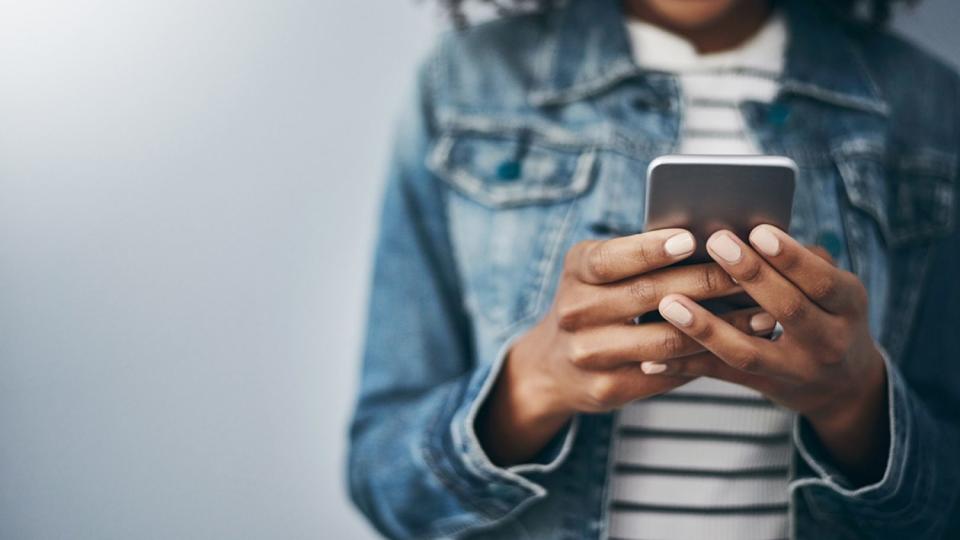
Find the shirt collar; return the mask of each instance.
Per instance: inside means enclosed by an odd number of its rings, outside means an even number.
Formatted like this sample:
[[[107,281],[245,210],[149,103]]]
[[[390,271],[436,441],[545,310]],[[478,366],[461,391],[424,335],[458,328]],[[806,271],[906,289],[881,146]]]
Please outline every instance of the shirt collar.
[[[621,0],[570,0],[553,13],[548,24],[554,25],[554,30],[543,44],[538,65],[544,67],[528,99],[535,105],[548,105],[575,101],[604,90],[620,81],[644,73],[634,61],[623,17]],[[888,105],[872,80],[857,45],[836,20],[824,14],[808,0],[783,0],[782,4],[790,35],[783,75],[780,81],[781,93],[799,95],[840,106],[884,115],[888,114]]]
[[[777,12],[751,37],[737,46],[728,50],[709,53],[699,53],[691,42],[679,35],[647,22],[634,19],[627,21],[627,31],[631,41],[634,61],[642,68],[665,71],[679,74],[715,70],[744,69],[767,73],[778,78],[782,74],[787,41],[787,29],[781,13]]]

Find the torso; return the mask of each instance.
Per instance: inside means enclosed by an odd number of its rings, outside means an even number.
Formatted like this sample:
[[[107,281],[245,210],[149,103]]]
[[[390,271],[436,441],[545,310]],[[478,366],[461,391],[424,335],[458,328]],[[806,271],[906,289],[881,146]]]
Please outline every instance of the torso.
[[[774,539],[787,537],[788,481],[791,455],[790,432],[794,416],[753,390],[713,379],[700,379],[659,397],[632,402],[619,413],[614,443],[609,502],[610,537],[627,539],[658,538]],[[668,72],[677,77],[683,98],[679,154],[761,154],[739,109],[745,100],[770,104],[778,92],[787,36],[785,23],[776,15],[753,37],[734,50],[700,56],[685,40],[641,21],[627,22],[636,61],[643,68]]]
[[[436,133],[426,163],[446,190],[446,220],[471,328],[471,356],[479,363],[495,362],[510,340],[537,322],[550,307],[566,251],[578,241],[642,232],[645,170],[652,159],[678,150],[682,120],[681,82],[674,75],[637,69],[615,43],[613,2],[571,0],[571,32],[563,31],[565,23],[534,17],[505,21],[458,36],[429,71],[434,82],[431,106]],[[913,287],[893,295],[888,285],[898,274],[922,275],[927,258],[923,241],[948,229],[948,198],[933,199],[924,185],[953,187],[957,140],[931,136],[932,130],[886,118],[859,63],[849,69],[821,68],[852,52],[833,32],[830,58],[810,58],[793,73],[785,72],[792,84],[769,105],[751,100],[739,106],[749,135],[760,153],[789,155],[800,166],[791,233],[805,243],[819,243],[835,254],[841,266],[855,271],[870,292],[870,327],[895,358],[906,337],[906,325],[890,324],[890,312],[907,321],[917,302]],[[569,453],[556,471],[532,477],[546,495],[479,535],[497,538],[598,538],[609,532],[608,496],[614,488],[608,473],[615,425],[610,415],[582,415]],[[927,109],[891,102],[894,107],[927,126],[948,124]],[[803,506],[795,495],[788,501],[792,512]],[[801,10],[805,2],[784,2]],[[883,89],[895,82],[879,79]],[[554,40],[564,32],[562,48]],[[724,409],[710,406],[708,415]]]

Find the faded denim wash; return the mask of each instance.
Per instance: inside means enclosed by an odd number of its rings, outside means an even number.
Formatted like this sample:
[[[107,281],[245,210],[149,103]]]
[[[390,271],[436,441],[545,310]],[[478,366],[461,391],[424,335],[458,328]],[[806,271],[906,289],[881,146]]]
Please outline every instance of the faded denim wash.
[[[617,0],[572,0],[549,12],[515,16],[447,34],[420,70],[416,93],[401,124],[387,186],[374,272],[360,394],[350,433],[349,486],[356,505],[384,535],[400,538],[604,538],[612,414],[579,415],[533,462],[507,468],[495,467],[479,445],[473,422],[511,343],[549,309],[565,251],[578,241],[642,231],[645,169],[652,159],[677,148],[682,102],[675,77],[635,66]],[[855,486],[836,470],[803,420],[796,422],[790,501],[793,538],[960,538],[960,426],[960,237],[957,230],[958,151],[960,147],[960,86],[956,74],[892,34],[844,27],[803,0],[782,1],[791,34],[781,92],[772,104],[744,103],[742,109],[756,143],[767,153],[791,156],[801,167],[791,234],[805,242],[822,244],[868,286],[872,333],[887,353],[890,441],[885,474],[875,485]]]

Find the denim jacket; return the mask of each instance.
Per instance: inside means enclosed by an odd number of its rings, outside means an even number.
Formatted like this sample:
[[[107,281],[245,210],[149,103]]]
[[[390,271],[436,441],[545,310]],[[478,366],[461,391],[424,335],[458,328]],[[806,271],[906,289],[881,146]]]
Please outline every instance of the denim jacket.
[[[549,309],[565,252],[578,241],[642,231],[645,169],[652,159],[677,148],[682,102],[674,76],[640,69],[633,62],[618,0],[571,0],[549,11],[506,18],[447,34],[420,70],[416,92],[401,124],[387,186],[375,263],[360,393],[350,433],[349,482],[352,499],[382,534],[399,538],[606,538],[606,495],[613,414],[581,414],[530,463],[503,468],[492,463],[478,441],[473,423],[513,339],[532,326]],[[853,485],[832,463],[802,419],[796,423],[790,494],[790,529],[792,538],[960,538],[960,236],[957,231],[958,151],[960,147],[960,84],[955,73],[891,34],[844,25],[805,0],[783,1],[790,37],[780,94],[770,104],[746,102],[741,108],[755,142],[767,153],[791,156],[800,166],[792,234],[805,242],[820,242],[862,279],[870,294],[870,327],[887,358],[890,437],[885,473],[874,485]]]

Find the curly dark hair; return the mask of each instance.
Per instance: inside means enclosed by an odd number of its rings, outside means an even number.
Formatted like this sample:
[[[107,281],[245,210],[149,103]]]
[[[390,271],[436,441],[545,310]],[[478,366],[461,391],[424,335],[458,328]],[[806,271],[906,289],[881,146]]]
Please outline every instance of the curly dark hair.
[[[895,6],[899,4],[908,5],[915,4],[922,0],[818,0],[822,7],[843,19],[850,21],[864,22],[874,26],[883,26],[889,21]],[[493,8],[500,14],[508,14],[521,11],[546,9],[557,3],[557,0],[440,0],[440,2],[453,19],[456,25],[462,27],[468,23],[463,6],[470,3],[483,4]]]

